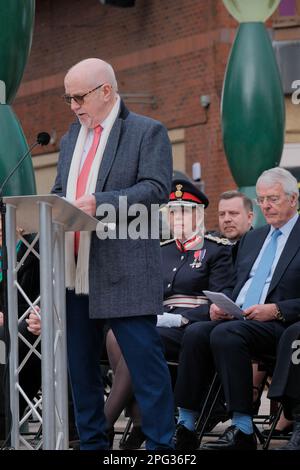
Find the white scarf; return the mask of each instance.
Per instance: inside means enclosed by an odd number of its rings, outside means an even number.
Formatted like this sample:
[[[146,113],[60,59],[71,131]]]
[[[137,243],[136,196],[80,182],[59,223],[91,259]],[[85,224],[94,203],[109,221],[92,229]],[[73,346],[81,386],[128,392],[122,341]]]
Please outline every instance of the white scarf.
[[[66,287],[69,289],[75,289],[75,294],[89,294],[89,260],[90,252],[91,232],[80,232],[80,239],[77,263],[75,263],[74,244],[74,232],[66,232],[65,241],[65,267]],[[99,144],[93,161],[88,178],[85,191],[85,195],[89,195],[94,194],[100,166],[110,132],[117,117],[119,112],[120,102],[119,96],[109,115],[103,123],[103,129],[101,135]],[[76,199],[76,189],[82,155],[88,132],[88,128],[82,125],[76,143],[72,159],[67,184],[66,199],[71,202]]]

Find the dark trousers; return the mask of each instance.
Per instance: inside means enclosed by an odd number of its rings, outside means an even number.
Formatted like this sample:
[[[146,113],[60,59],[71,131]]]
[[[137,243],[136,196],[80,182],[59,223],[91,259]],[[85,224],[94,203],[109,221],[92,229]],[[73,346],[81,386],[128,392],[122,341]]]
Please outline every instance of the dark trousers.
[[[182,343],[175,394],[175,399],[178,406],[192,410],[200,411],[203,398],[211,381],[213,374],[217,371],[222,384],[228,411],[252,415],[252,386],[253,382],[252,369],[252,359],[261,357],[265,354],[275,354],[277,343],[285,327],[279,322],[275,321],[266,322],[233,320],[221,322],[201,322],[193,324],[186,328]]]
[[[157,327],[158,332],[162,341],[165,355],[166,361],[178,363],[182,339],[184,334],[185,328],[175,327],[167,328],[169,327]],[[174,390],[177,379],[177,365],[170,365],[169,363],[169,368],[171,376],[172,388]]]
[[[272,382],[269,390],[268,397],[282,402],[284,407],[284,413],[287,419],[292,419],[296,409],[298,414],[300,414],[299,406],[300,404],[300,361],[299,344],[297,349],[293,347],[294,340],[299,342],[300,336],[300,321],[287,328],[281,337],[278,347],[276,365],[273,373]]]
[[[180,352],[181,344],[185,329],[184,328],[170,327],[172,328],[162,327],[157,327],[157,330],[163,343],[164,351],[165,356],[167,361],[178,361]]]
[[[169,371],[163,355],[161,342],[156,330],[156,316],[140,316],[127,318],[115,318],[108,321],[119,344],[130,371],[135,395],[142,415],[142,427],[147,438],[146,445],[149,450],[172,447],[172,438],[174,431],[174,408]],[[104,404],[100,362],[103,340],[104,320],[89,320],[88,309],[88,296],[77,296],[72,292],[67,292],[67,331],[69,368],[74,401],[77,426],[80,435],[81,449],[91,450],[108,449],[105,418],[103,408]]]

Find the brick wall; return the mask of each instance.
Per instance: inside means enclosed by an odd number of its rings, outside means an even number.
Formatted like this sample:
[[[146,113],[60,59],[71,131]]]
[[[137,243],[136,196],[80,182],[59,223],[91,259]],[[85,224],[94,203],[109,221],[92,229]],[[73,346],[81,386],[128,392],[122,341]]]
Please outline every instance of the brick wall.
[[[29,142],[33,141],[37,133],[42,130],[56,130],[57,141],[45,149],[45,153],[56,152],[59,148],[59,141],[72,119],[72,113],[60,98],[63,92],[63,78],[67,69],[78,61],[88,57],[99,57],[112,63],[116,72],[121,93],[148,93],[155,97],[157,106],[153,108],[150,104],[127,104],[133,111],[151,116],[162,121],[170,129],[185,128],[185,148],[187,173],[191,175],[192,162],[201,162],[206,191],[211,201],[207,214],[207,226],[213,228],[216,224],[216,205],[219,192],[235,187],[223,152],[220,125],[220,101],[224,72],[236,25],[235,21],[229,17],[221,1],[217,0],[136,0],[136,7],[126,9],[104,6],[97,0],[36,0],[36,21],[32,49],[23,80],[14,107]],[[211,95],[211,104],[207,112],[200,105],[200,95]]]

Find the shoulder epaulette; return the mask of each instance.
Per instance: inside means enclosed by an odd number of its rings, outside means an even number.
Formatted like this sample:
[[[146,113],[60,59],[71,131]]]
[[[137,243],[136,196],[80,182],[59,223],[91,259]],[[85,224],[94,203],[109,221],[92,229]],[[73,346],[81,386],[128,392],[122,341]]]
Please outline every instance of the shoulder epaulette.
[[[204,238],[214,242],[220,244],[227,246],[231,246],[235,244],[230,241],[230,240],[224,237],[220,238],[222,237],[215,236],[211,234],[205,234],[205,236]]]
[[[160,246],[163,246],[169,244],[176,241],[174,240],[176,239],[170,239],[168,240],[167,240],[160,242]]]

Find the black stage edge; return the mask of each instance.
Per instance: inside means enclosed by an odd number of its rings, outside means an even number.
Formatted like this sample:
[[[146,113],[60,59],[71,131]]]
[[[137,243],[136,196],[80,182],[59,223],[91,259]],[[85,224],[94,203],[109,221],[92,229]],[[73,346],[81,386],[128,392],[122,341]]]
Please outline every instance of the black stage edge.
[[[117,467],[127,469],[162,467],[179,467],[202,468],[207,465],[206,469],[213,469],[215,465],[221,464],[223,469],[228,468],[242,470],[246,468],[274,468],[299,468],[300,456],[300,451],[274,451],[276,450],[251,452],[247,451],[229,451],[225,452],[207,451],[197,451],[193,453],[169,452],[131,451],[133,452],[119,451],[75,451],[71,450],[65,451],[17,451],[11,450],[0,452],[0,462],[6,461],[12,465],[14,461],[19,461],[24,465],[28,462],[42,465],[51,468],[55,465],[59,468],[61,463],[64,467],[69,464],[77,466],[82,464],[84,468],[92,469],[96,468]]]

